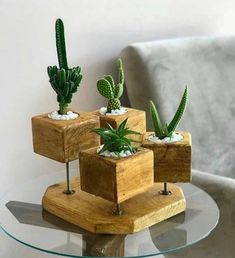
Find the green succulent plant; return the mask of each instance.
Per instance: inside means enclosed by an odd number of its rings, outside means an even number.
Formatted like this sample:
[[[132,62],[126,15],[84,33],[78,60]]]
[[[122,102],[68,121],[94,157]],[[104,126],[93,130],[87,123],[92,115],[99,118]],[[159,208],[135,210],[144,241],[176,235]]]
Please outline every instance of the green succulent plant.
[[[153,101],[150,101],[150,112],[152,120],[153,126],[154,126],[155,136],[159,138],[160,139],[162,139],[166,137],[171,137],[176,128],[180,121],[185,110],[188,97],[188,90],[186,85],[184,92],[177,110],[172,120],[169,125],[166,123],[162,125],[158,112],[155,105],[154,105]]]
[[[106,75],[101,79],[97,81],[97,88],[100,94],[106,98],[108,99],[107,110],[108,114],[109,113],[113,110],[121,108],[121,104],[119,98],[122,96],[124,87],[124,73],[122,65],[122,60],[118,58],[117,62],[118,74],[118,82],[116,85],[113,78],[111,75]]]
[[[118,157],[120,153],[122,151],[128,151],[128,150],[132,153],[136,153],[136,149],[132,146],[132,142],[138,142],[134,140],[127,137],[126,136],[133,134],[140,135],[140,133],[132,130],[129,130],[126,126],[128,118],[121,123],[117,129],[115,129],[108,123],[107,122],[108,128],[99,128],[92,130],[95,132],[104,140],[104,144],[102,148],[98,153],[101,154],[106,151],[114,152]]]
[[[67,63],[66,48],[65,44],[64,27],[62,19],[57,19],[55,24],[56,40],[57,53],[58,57],[59,64],[59,68],[56,66],[49,66],[47,69],[48,74],[50,83],[57,95],[57,100],[59,104],[59,114],[66,114],[68,110],[68,107],[72,100],[72,95],[77,91],[81,81],[82,80],[81,69],[78,65],[78,67],[69,68]]]

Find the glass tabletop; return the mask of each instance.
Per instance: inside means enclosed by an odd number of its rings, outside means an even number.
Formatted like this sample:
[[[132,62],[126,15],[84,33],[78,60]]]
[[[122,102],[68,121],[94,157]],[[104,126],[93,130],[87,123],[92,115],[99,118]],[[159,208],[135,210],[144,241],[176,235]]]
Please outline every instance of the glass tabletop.
[[[183,184],[179,184],[182,188],[184,192],[187,204],[186,211],[167,220],[152,226],[138,233],[127,235],[101,235],[88,232],[61,219],[43,210],[41,204],[42,197],[47,187],[57,182],[64,181],[64,171],[51,174],[43,175],[14,189],[0,201],[0,224],[3,231],[16,240],[28,246],[48,253],[70,257],[149,257],[171,252],[191,245],[206,237],[214,229],[218,222],[219,216],[219,211],[217,206],[213,199],[205,192],[199,188],[189,183]],[[75,176],[77,171],[71,171]]]

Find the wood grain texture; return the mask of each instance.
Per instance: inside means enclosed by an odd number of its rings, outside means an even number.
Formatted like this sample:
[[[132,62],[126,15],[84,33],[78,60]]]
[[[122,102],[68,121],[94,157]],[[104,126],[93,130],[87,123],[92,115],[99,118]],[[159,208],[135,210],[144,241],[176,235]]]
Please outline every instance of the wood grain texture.
[[[142,142],[144,132],[145,134],[146,132],[146,115],[145,111],[129,108],[127,108],[128,112],[122,115],[108,115],[108,116],[100,114],[99,110],[98,110],[91,112],[91,113],[100,117],[100,126],[103,128],[107,128],[107,122],[113,126],[111,127],[117,128],[121,123],[123,121],[127,118],[128,118],[127,127],[130,129],[141,133],[141,135],[128,135],[128,138]],[[136,147],[141,145],[139,144],[135,144]]]
[[[146,191],[153,186],[154,181],[153,160],[153,152],[150,150],[142,148],[135,154],[124,158],[117,158],[105,157],[97,154],[97,148],[93,148],[80,153],[79,161],[81,182],[81,188],[82,190],[105,199],[116,203],[120,203],[136,195]]]
[[[100,126],[99,117],[88,113],[83,112],[79,112],[80,116],[76,119],[72,120],[65,120],[59,121],[48,118],[48,114],[39,115],[32,118],[32,126],[33,144],[34,152],[54,160],[64,163],[78,159],[79,153],[82,150],[97,146],[99,146],[100,142],[100,137],[95,133],[91,130]]]
[[[154,178],[155,182],[189,182],[192,180],[191,165],[192,147],[191,138],[191,134],[188,132],[178,132],[183,136],[183,140],[173,143],[156,143],[149,141],[145,139],[143,142],[143,147],[153,150],[154,154]],[[144,137],[144,138],[148,136],[154,132],[147,132]]]
[[[124,214],[120,216],[113,214],[114,204],[111,202],[99,197],[90,194],[80,190],[80,184],[78,176],[71,181],[73,189],[77,189],[74,195],[66,195],[62,193],[66,186],[66,182],[64,182],[50,186],[44,195],[42,202],[44,209],[53,214],[65,220],[93,233],[112,234],[127,234],[137,232],[169,218],[179,213],[183,212],[186,208],[186,202],[181,188],[173,184],[169,183],[168,187],[172,194],[168,196],[160,195],[159,192],[163,187],[163,183],[155,183],[153,187],[148,191],[125,201],[121,204],[124,211]]]

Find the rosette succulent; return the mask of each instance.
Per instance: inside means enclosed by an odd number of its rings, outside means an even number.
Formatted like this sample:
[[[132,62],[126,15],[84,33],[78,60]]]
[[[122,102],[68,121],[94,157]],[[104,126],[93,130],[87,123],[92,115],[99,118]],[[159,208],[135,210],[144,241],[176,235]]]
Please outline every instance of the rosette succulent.
[[[135,153],[136,149],[132,146],[132,142],[138,142],[134,140],[127,137],[129,135],[133,134],[140,135],[140,133],[132,130],[129,130],[126,126],[128,118],[127,118],[119,125],[117,129],[115,129],[108,123],[107,122],[108,128],[99,128],[92,130],[95,132],[100,135],[103,140],[104,140],[104,144],[102,148],[100,149],[98,153],[101,154],[106,151],[113,152],[118,156],[119,156],[120,152],[124,151],[130,151],[131,153]]]

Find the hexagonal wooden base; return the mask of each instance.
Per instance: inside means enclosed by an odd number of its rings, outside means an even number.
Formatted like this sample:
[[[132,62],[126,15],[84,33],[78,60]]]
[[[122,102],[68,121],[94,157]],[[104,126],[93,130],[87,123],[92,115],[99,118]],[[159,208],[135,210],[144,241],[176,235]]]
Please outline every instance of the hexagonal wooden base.
[[[62,193],[65,188],[66,183],[64,182],[50,186],[44,195],[42,202],[44,209],[53,214],[69,222],[79,226],[93,233],[116,234],[127,234],[137,232],[145,228],[167,219],[185,210],[186,208],[186,202],[181,188],[173,184],[168,184],[168,187],[172,194],[167,196],[159,194],[159,191],[163,189],[163,184],[159,183],[155,183],[153,187],[148,191],[125,201],[121,204],[124,212],[124,215],[114,215],[113,212],[114,205],[113,203],[80,190],[80,185],[79,178],[74,178],[71,183],[72,184],[72,188],[76,190],[75,194],[70,195],[66,195]]]

